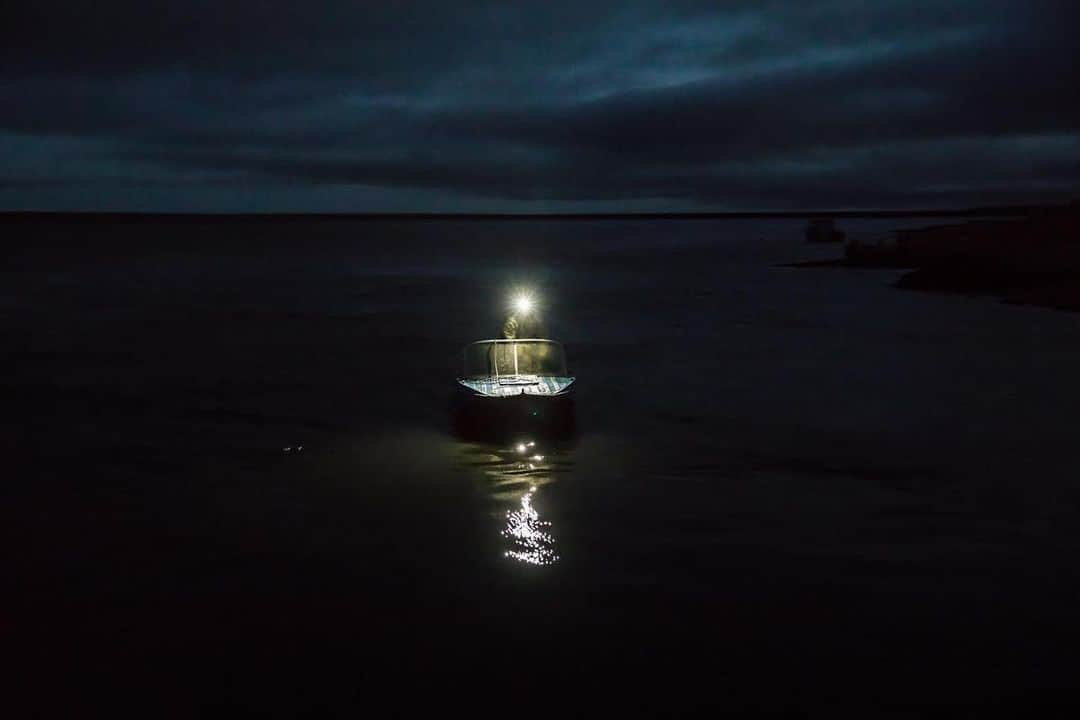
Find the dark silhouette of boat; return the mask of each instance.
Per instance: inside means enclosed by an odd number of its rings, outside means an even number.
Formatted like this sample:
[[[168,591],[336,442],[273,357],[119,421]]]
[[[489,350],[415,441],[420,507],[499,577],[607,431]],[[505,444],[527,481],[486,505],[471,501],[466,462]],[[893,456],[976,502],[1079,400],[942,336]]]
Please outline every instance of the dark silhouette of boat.
[[[453,409],[455,430],[463,437],[501,439],[525,434],[554,438],[571,436],[575,430],[574,391],[575,378],[568,373],[564,346],[560,343],[547,338],[484,340],[472,343],[465,348],[463,374],[457,380]]]

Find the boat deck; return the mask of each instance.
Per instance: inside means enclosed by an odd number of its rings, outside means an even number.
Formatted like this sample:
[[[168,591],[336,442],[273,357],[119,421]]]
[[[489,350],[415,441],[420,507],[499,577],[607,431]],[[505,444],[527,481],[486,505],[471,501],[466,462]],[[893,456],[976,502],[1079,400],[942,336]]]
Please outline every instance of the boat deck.
[[[509,397],[521,395],[552,396],[566,392],[574,381],[574,377],[560,376],[500,376],[487,378],[465,378],[457,380],[462,386],[478,394],[490,397]]]

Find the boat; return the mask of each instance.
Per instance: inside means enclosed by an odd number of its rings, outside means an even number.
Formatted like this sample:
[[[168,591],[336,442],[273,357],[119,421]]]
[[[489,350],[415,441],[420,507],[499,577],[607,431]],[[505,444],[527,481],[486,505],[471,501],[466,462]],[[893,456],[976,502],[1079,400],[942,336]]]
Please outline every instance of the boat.
[[[575,422],[574,411],[575,377],[568,372],[564,344],[544,337],[516,337],[518,329],[530,326],[525,320],[535,307],[529,298],[517,298],[513,304],[514,309],[504,325],[503,338],[479,340],[466,346],[463,351],[463,372],[457,379],[454,404],[455,428],[464,436],[506,437],[526,433],[551,437],[573,434]]]
[[[557,341],[543,338],[504,339],[481,340],[472,343],[464,349],[463,373],[457,380],[457,393],[455,405],[455,424],[464,435],[511,435],[523,433],[556,436],[573,433],[575,377],[568,373],[564,346]]]

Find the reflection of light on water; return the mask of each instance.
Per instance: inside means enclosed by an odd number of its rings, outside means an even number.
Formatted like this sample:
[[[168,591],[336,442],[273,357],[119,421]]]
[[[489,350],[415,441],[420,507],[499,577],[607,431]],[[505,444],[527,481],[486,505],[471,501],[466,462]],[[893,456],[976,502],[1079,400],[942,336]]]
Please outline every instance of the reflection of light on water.
[[[501,535],[512,539],[515,547],[504,554],[517,561],[538,565],[551,565],[559,559],[553,548],[555,541],[553,536],[544,529],[550,527],[550,522],[540,520],[538,513],[532,505],[532,498],[537,489],[534,485],[522,496],[519,509],[508,511],[506,528]]]
[[[561,560],[555,549],[556,540],[551,532],[551,523],[542,520],[534,504],[540,489],[554,482],[571,467],[564,452],[557,448],[543,448],[536,441],[526,438],[520,438],[499,449],[488,446],[474,446],[471,450],[470,466],[479,469],[487,478],[486,493],[500,507],[493,515],[504,521],[501,531],[504,545],[503,555],[518,562],[534,565],[551,565]]]

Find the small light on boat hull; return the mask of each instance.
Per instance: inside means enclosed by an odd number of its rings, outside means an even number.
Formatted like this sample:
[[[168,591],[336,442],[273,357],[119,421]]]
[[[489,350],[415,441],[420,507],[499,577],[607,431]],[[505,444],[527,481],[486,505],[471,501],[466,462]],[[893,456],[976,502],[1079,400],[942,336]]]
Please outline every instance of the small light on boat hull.
[[[502,440],[517,437],[524,433],[549,440],[570,439],[576,434],[576,417],[573,393],[557,396],[539,397],[523,395],[506,398],[495,398],[478,396],[462,389],[455,395],[453,411],[455,432],[464,439],[487,440]],[[530,454],[531,447],[514,447],[522,456]]]

